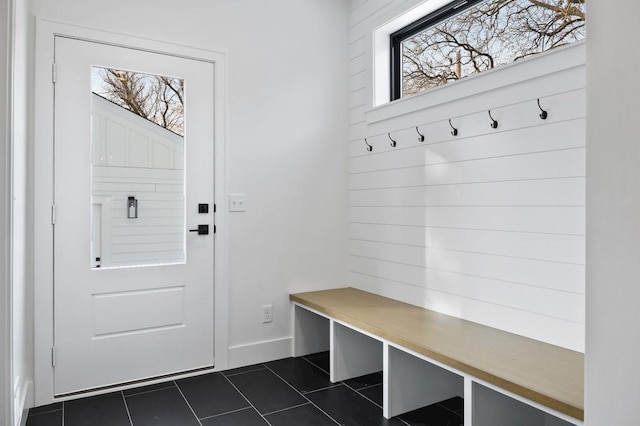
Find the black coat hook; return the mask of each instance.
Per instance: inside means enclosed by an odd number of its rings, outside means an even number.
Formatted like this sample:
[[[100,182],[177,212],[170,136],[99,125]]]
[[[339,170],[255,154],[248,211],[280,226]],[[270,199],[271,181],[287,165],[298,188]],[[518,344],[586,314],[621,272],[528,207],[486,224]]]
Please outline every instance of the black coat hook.
[[[542,109],[542,108],[540,105],[540,99],[537,99],[537,102],[538,106],[541,111],[540,115],[539,113],[540,118],[544,120],[548,118],[548,114],[546,110]]]
[[[457,136],[458,134],[458,129],[453,126],[451,122],[451,119],[449,119],[449,124],[452,129],[451,133],[453,136]]]
[[[396,142],[391,136],[389,132],[388,135],[388,136],[391,142],[390,145],[392,147],[396,147]]]
[[[365,137],[364,141],[367,146],[367,151],[371,152],[373,150],[373,146],[368,143],[366,138]]]
[[[416,125],[416,130],[419,136],[418,137],[418,141],[420,142],[424,142],[425,138],[425,136],[424,135],[420,133],[419,129]]]
[[[490,117],[492,121],[490,125],[491,127],[491,128],[495,129],[498,128],[498,121],[497,121],[492,117],[491,112],[492,111],[488,110],[489,117]]]

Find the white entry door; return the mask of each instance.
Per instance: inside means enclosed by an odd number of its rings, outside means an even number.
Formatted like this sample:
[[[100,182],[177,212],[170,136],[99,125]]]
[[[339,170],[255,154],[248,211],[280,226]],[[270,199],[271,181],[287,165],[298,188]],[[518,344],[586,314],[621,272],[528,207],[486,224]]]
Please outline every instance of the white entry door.
[[[61,395],[210,367],[214,364],[214,169],[214,63],[62,37],[55,37],[55,51],[54,300],[54,394]]]

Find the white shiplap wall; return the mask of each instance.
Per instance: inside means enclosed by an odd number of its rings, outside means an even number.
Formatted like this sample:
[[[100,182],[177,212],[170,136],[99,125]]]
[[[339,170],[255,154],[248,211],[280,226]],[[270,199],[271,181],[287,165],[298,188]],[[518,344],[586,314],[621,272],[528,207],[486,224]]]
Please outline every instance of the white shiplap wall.
[[[373,108],[373,30],[419,2],[413,1],[351,0],[350,25],[350,134],[349,138],[351,286],[575,350],[584,351],[585,237],[585,92],[584,43],[464,80],[409,99]],[[549,113],[548,120],[540,120],[537,98]],[[459,131],[458,137],[451,136],[448,118]],[[500,127],[491,129],[488,109]],[[365,150],[364,137],[375,147],[372,153]],[[416,125],[427,140],[418,143]],[[398,142],[395,148],[390,147],[388,133]]]

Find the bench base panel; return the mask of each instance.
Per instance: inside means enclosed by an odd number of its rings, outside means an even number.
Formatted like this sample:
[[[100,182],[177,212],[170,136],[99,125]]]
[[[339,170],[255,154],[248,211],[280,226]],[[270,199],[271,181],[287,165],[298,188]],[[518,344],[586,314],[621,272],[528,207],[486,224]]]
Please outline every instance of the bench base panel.
[[[383,370],[383,416],[389,418],[457,396],[464,397],[464,426],[583,426],[582,421],[502,389],[463,372],[364,331],[308,307],[294,303],[294,336],[291,353],[297,357],[330,350],[330,380],[335,383]]]

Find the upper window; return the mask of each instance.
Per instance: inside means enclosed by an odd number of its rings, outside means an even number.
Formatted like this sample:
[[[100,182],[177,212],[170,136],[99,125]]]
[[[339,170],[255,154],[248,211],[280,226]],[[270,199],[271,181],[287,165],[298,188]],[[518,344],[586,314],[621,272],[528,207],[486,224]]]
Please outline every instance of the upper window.
[[[454,2],[391,34],[391,100],[416,94],[477,73],[580,40],[585,38],[585,0],[464,0]]]

